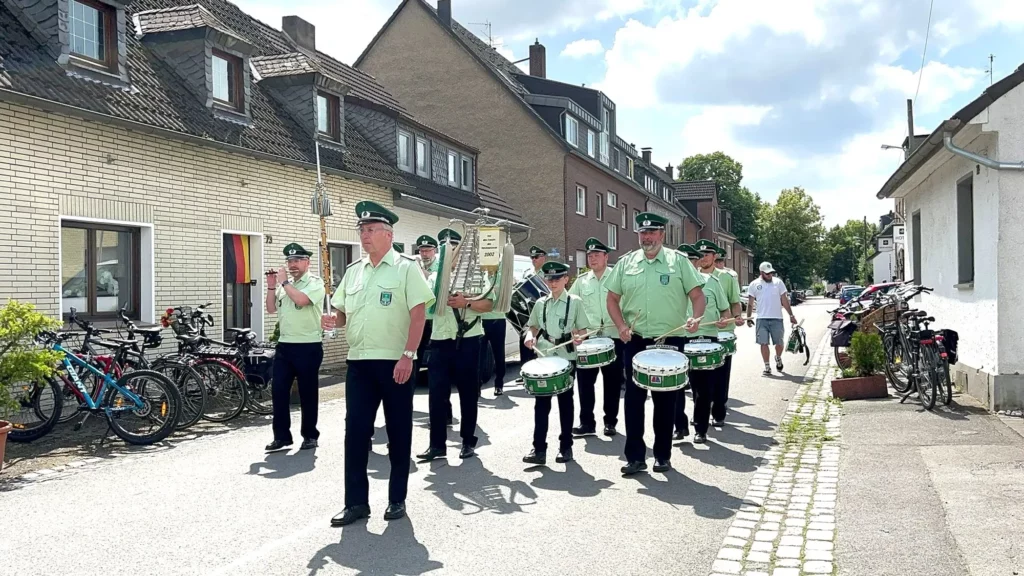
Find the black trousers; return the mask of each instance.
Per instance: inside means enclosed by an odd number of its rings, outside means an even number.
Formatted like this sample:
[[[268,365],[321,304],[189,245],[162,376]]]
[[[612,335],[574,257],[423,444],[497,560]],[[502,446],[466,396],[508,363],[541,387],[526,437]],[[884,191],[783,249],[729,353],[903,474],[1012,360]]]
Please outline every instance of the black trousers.
[[[573,443],[572,430],[574,415],[573,389],[567,391],[556,395],[558,407],[560,428],[559,441],[559,451],[571,448]],[[547,436],[549,425],[549,420],[552,404],[552,396],[540,396],[535,398],[534,421],[534,434],[533,447],[538,452],[547,452]]]
[[[304,439],[319,439],[319,433],[317,429],[318,411],[319,371],[323,358],[323,343],[280,343],[276,345],[273,370],[272,391],[273,419],[272,424],[274,439],[286,442],[292,442],[290,413],[291,385],[296,378],[301,410],[301,424],[300,433]]]
[[[623,364],[626,378],[626,393],[624,401],[626,432],[625,456],[629,462],[646,460],[646,445],[644,439],[645,417],[645,407],[648,391],[637,386],[633,381],[632,361],[634,356],[654,344],[654,340],[635,335],[624,346]],[[667,392],[651,392],[654,409],[653,422],[655,437],[653,452],[656,459],[666,460],[670,458],[674,416],[678,390]],[[686,338],[677,337],[668,337],[664,344],[677,347],[681,352]]]
[[[486,365],[485,358],[489,346],[494,360],[494,386],[499,389],[503,387],[506,372],[505,357],[505,344],[507,325],[506,319],[483,319],[484,341],[480,347],[480,359],[481,373]],[[490,374],[480,374],[480,381],[485,382],[490,379]]]
[[[447,420],[450,413],[452,384],[458,389],[460,405],[460,433],[464,446],[475,447],[478,441],[476,434],[480,388],[478,373],[479,352],[483,336],[463,337],[459,343],[455,340],[435,340],[430,343],[429,378],[430,447],[443,450],[446,448],[447,431]]]
[[[725,365],[721,368],[722,372],[716,384],[712,398],[711,415],[714,420],[724,421],[726,416],[726,407],[729,397],[730,382],[731,378],[732,355],[726,357]]]
[[[402,502],[406,499],[410,467],[413,421],[413,380],[397,385],[393,376],[396,360],[349,360],[346,386],[345,447],[345,507],[368,504],[369,483],[367,473],[370,440],[378,407],[383,403],[385,422],[389,443],[388,453],[391,467],[389,486],[389,502]]]
[[[617,426],[622,383],[624,379],[623,365],[624,345],[620,340],[614,339],[615,346],[616,360],[612,363],[599,369],[590,368],[586,369],[578,368],[576,373],[580,402],[580,425],[584,428],[596,428],[596,422],[594,412],[596,401],[595,387],[598,373],[603,376],[603,397],[604,425],[613,428]]]
[[[714,370],[690,370],[688,374],[693,397],[694,407],[693,424],[696,434],[706,434],[709,426],[709,421],[713,396],[716,392],[724,367]],[[684,390],[679,390],[675,412],[675,427],[677,431],[688,432],[688,421],[685,413],[686,399]],[[711,337],[701,337],[716,343],[718,338]]]

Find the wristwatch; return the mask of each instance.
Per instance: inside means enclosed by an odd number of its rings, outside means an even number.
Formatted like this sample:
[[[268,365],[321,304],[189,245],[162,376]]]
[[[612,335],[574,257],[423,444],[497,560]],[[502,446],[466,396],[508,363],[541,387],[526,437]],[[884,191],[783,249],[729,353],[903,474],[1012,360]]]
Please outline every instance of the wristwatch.
[[[291,280],[287,280],[287,279],[281,283],[281,286],[285,286],[291,284]]]
[[[403,356],[410,359],[413,359],[415,355],[415,351],[406,350],[403,352]]]

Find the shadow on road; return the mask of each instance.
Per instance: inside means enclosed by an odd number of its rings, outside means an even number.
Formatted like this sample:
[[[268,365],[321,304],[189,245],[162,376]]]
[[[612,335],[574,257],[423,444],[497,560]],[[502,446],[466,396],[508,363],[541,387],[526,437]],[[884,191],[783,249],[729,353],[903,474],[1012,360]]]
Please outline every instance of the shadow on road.
[[[277,452],[266,454],[265,460],[251,463],[248,474],[270,479],[287,479],[302,473],[311,472],[315,467],[316,456],[314,450],[306,450],[290,454],[286,452]],[[264,469],[268,472],[263,473]]]
[[[734,423],[744,424],[751,429],[763,431],[775,431],[776,425],[764,419],[748,415],[742,412],[733,409],[732,405],[734,401],[730,399],[729,404],[729,409],[727,415],[727,422]],[[725,428],[729,428],[728,424]]]
[[[444,568],[443,563],[431,559],[429,550],[416,539],[410,518],[389,522],[383,533],[379,535],[369,532],[364,521],[343,528],[340,542],[329,545],[317,552],[307,565],[310,576],[317,574],[332,563],[352,569],[363,575],[373,574],[382,576],[417,575]]]
[[[713,442],[705,445],[707,449],[696,448],[692,443],[683,443],[680,447],[681,451],[687,456],[708,465],[722,467],[735,472],[746,473],[755,471],[761,459],[753,456],[732,450],[722,444]],[[715,440],[722,442],[720,436],[716,435]]]
[[[613,487],[614,483],[606,479],[598,480],[584,470],[576,461],[566,463],[564,473],[547,467],[536,467],[535,470],[539,470],[541,476],[529,482],[536,489],[565,492],[571,496],[582,497],[594,497],[599,495],[601,491]]]
[[[620,460],[625,462],[624,450],[625,434],[620,433],[610,438],[602,437],[595,435],[574,438],[574,444],[582,442],[584,445],[584,451],[593,454],[605,456],[616,456]]]
[[[664,474],[666,480],[661,480],[651,474],[639,474],[633,478],[643,486],[638,490],[638,494],[653,497],[674,507],[691,507],[698,516],[706,518],[723,519],[733,516],[742,504],[742,500],[728,494],[717,487],[700,484],[673,469]]]
[[[452,466],[444,461],[432,461],[430,467],[431,472],[425,479],[428,485],[425,489],[433,493],[450,508],[465,515],[470,515],[486,511],[498,514],[510,514],[523,511],[523,506],[534,504],[537,498],[536,491],[523,481],[513,481],[497,476],[484,467],[479,458],[471,458],[463,461],[460,466]]]

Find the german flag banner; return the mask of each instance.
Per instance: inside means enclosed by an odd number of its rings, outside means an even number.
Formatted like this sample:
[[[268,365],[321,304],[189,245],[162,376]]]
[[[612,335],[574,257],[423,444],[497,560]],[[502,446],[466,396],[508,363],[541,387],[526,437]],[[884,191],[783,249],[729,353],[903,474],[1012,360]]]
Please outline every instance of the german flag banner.
[[[223,234],[224,244],[223,252],[224,266],[224,279],[225,283],[247,284],[251,281],[250,266],[250,248],[248,236],[228,234]]]

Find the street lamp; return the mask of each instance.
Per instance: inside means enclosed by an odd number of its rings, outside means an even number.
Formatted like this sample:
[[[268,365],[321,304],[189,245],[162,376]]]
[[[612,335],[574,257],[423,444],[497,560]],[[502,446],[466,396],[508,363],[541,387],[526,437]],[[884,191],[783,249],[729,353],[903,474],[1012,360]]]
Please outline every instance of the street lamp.
[[[903,146],[896,146],[892,145],[882,144],[880,149],[886,150],[893,149],[897,149],[904,150]]]

